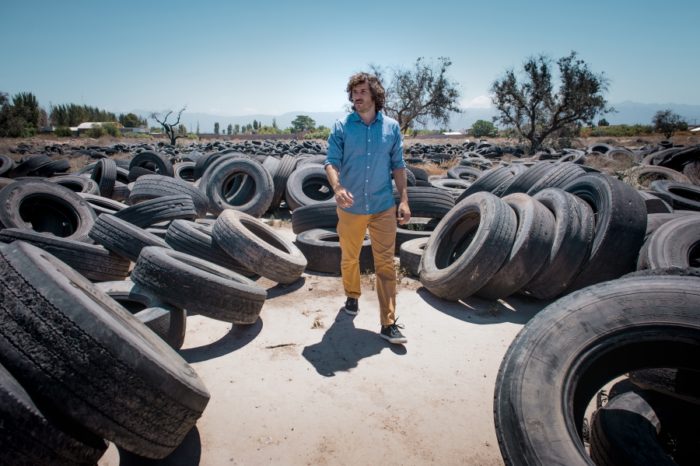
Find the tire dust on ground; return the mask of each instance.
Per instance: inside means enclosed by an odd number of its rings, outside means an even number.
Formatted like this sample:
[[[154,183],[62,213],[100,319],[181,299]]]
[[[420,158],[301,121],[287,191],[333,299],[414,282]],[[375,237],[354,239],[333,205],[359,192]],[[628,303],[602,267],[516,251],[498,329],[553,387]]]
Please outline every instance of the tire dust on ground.
[[[417,280],[402,275],[398,286],[397,313],[409,342],[405,346],[388,344],[378,336],[379,314],[373,275],[363,275],[359,314],[353,318],[342,311],[344,300],[340,276],[305,272],[300,280],[286,287],[262,278],[257,281],[269,291],[258,322],[250,326],[238,326],[195,315],[188,316],[186,341],[180,354],[195,368],[212,395],[200,421],[178,449],[166,459],[148,464],[208,466],[275,464],[293,465],[438,464],[503,465],[496,438],[492,409],[496,375],[504,352],[519,330],[545,303],[518,298],[504,303],[473,298],[459,304],[441,300],[428,293]],[[98,465],[109,466],[144,464],[112,444]],[[276,230],[292,239],[294,235],[288,222],[274,222]]]

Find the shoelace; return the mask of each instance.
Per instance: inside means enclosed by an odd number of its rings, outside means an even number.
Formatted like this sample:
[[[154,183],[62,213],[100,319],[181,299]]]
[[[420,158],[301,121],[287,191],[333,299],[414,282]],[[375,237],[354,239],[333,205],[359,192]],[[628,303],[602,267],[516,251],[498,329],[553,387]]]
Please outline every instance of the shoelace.
[[[398,329],[404,329],[404,325],[402,324],[398,324],[398,318],[396,318],[394,322],[390,327],[394,327]]]

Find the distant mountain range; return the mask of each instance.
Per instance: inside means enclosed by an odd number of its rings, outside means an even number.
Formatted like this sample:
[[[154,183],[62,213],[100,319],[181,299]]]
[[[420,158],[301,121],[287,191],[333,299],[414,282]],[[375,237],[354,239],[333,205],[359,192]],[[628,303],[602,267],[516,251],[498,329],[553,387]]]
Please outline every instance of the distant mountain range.
[[[286,128],[291,126],[291,122],[299,115],[305,115],[310,117],[315,121],[317,126],[324,126],[329,127],[338,119],[344,116],[345,112],[319,112],[299,111],[289,112],[278,115],[255,114],[239,116],[227,116],[202,113],[191,113],[186,111],[182,114],[181,123],[194,133],[199,125],[200,133],[212,133],[216,122],[220,124],[220,132],[225,133],[228,124],[245,126],[257,121],[263,125],[272,125],[273,118],[279,128]],[[611,124],[650,124],[655,113],[660,110],[670,109],[681,116],[692,126],[700,124],[700,105],[676,104],[672,103],[664,104],[648,104],[626,101],[611,105],[615,108],[616,112],[605,115],[604,118]],[[498,112],[493,108],[465,108],[461,114],[453,114],[448,129],[455,131],[464,130],[471,127],[474,122],[481,119],[490,121]],[[151,112],[134,109],[133,113],[146,116]],[[156,126],[157,122],[149,119],[149,125]]]

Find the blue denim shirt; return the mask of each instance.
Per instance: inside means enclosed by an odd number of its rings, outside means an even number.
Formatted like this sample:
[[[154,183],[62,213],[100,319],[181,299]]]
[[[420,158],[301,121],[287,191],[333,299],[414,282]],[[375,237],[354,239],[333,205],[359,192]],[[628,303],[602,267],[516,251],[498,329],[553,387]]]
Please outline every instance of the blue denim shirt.
[[[353,195],[354,201],[352,206],[343,210],[357,214],[372,214],[381,212],[396,204],[392,192],[391,173],[394,169],[406,167],[403,157],[403,146],[399,124],[393,119],[385,116],[378,111],[375,119],[369,126],[364,123],[356,111],[342,119],[335,122],[328,139],[328,147],[325,165],[331,164],[339,169],[339,180],[342,186]]]

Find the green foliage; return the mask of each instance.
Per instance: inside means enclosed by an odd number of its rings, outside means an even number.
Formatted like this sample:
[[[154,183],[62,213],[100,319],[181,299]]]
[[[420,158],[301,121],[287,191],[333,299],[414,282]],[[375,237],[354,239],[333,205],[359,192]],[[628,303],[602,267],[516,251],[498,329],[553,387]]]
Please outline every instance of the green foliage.
[[[56,126],[76,126],[84,122],[115,122],[119,121],[115,114],[97,108],[84,105],[80,106],[72,103],[70,104],[64,104],[53,107],[50,113],[49,118],[52,124]]]
[[[86,133],[88,137],[93,138],[99,138],[103,136],[107,133],[106,129],[101,126],[97,126],[90,128]]]
[[[477,120],[472,126],[470,131],[472,136],[477,137],[497,137],[498,133],[496,126],[491,122],[484,120]]]
[[[311,131],[315,129],[315,121],[310,117],[306,115],[297,115],[295,119],[291,122],[292,128],[292,132],[297,133],[307,131]]]
[[[652,134],[653,130],[652,125],[642,125],[638,124],[634,125],[628,125],[623,124],[619,125],[613,125],[582,128],[579,134],[583,137],[629,137],[647,135]]]
[[[57,137],[69,137],[72,135],[72,131],[67,127],[62,126],[60,127],[55,128],[54,132]]]
[[[504,77],[495,81],[492,85],[493,102],[500,113],[496,120],[504,125],[512,127],[524,138],[530,142],[530,152],[535,153],[547,139],[555,137],[562,129],[583,124],[591,124],[596,115],[610,111],[603,95],[607,90],[608,81],[603,74],[594,74],[583,60],[578,59],[575,51],[568,56],[560,58],[557,62],[560,83],[558,89],[554,88],[552,72],[552,59],[543,55],[536,58],[531,58],[524,63],[522,76],[518,77],[512,69],[507,71]]]
[[[180,124],[177,129],[177,131],[178,135],[183,136],[187,136],[188,132],[186,127],[184,124]]]
[[[110,135],[111,136],[116,137],[120,137],[121,133],[117,125],[112,123],[106,123],[102,125],[102,129],[103,128],[105,133]]]
[[[121,125],[126,128],[133,128],[144,127],[148,125],[146,119],[142,119],[138,116],[133,113],[129,113],[127,114],[119,114],[118,120]]]
[[[27,137],[36,134],[41,116],[41,110],[35,97],[32,93],[17,93],[13,98],[11,103],[7,93],[0,93],[0,137]]]
[[[214,127],[214,133],[215,135],[219,135],[220,130],[220,126],[218,122],[215,122]]]
[[[598,126],[606,127],[611,125],[609,123],[605,118],[601,118],[598,122]]]
[[[330,129],[324,126],[320,126],[312,131],[307,132],[304,136],[304,139],[320,139],[327,140],[330,134]]]
[[[446,75],[448,69],[452,63],[449,58],[440,57],[436,65],[426,63],[422,56],[415,61],[414,69],[400,69],[395,71],[389,82],[388,87],[385,82],[386,99],[384,111],[389,116],[397,120],[402,132],[406,133],[416,123],[427,125],[428,121],[432,120],[443,127],[447,126],[451,112],[462,112],[457,103],[460,96],[458,83],[449,81]],[[371,66],[371,71],[383,82],[382,71],[378,66]]]
[[[681,116],[675,113],[670,109],[657,111],[652,120],[655,132],[663,133],[667,139],[671,137],[677,131],[687,130],[688,126]]]
[[[232,124],[229,124],[227,127],[226,134],[230,136],[233,132],[233,128]]]

